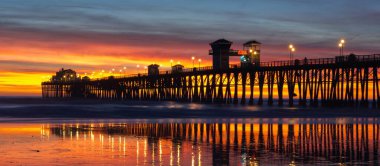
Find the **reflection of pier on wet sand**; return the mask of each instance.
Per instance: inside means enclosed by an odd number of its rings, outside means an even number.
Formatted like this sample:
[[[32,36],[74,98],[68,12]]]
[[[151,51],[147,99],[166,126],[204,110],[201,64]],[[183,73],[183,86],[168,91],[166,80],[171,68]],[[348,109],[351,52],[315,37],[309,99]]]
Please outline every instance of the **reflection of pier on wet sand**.
[[[147,156],[143,160],[155,161],[154,154],[162,153],[162,147],[166,147],[165,153],[170,154],[170,159],[171,163],[185,156],[193,156],[192,162],[199,163],[213,163],[213,165],[230,164],[235,165],[230,161],[240,161],[244,164],[261,162],[277,164],[307,163],[311,164],[320,163],[350,163],[369,162],[375,165],[378,164],[379,155],[378,150],[379,148],[380,124],[333,124],[329,123],[319,124],[274,124],[268,123],[264,124],[234,123],[143,123],[139,124],[105,124],[95,125],[91,124],[87,125],[58,125],[49,129],[53,134],[62,137],[86,137],[94,139],[99,138],[102,143],[108,141],[106,135],[109,135],[108,139],[135,136],[140,139],[147,138],[145,144],[150,147],[143,153],[153,154]],[[195,154],[210,152],[212,158],[207,158],[195,155]],[[142,153],[138,148],[136,153]],[[162,144],[162,141],[166,141],[166,145]]]

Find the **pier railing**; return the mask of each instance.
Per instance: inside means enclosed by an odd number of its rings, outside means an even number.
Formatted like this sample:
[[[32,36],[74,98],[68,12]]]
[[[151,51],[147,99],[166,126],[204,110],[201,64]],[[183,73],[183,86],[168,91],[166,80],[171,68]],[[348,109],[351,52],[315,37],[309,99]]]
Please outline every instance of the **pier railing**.
[[[368,106],[370,102],[374,108],[380,108],[380,69],[380,54],[360,55],[338,56],[334,58],[306,59],[290,61],[282,61],[264,62],[259,65],[232,65],[226,69],[216,70],[211,67],[189,68],[178,71],[167,71],[161,72],[157,75],[139,74],[118,77],[114,76],[96,79],[79,79],[71,81],[55,81],[42,83],[42,97],[47,98],[67,98],[71,97],[84,98],[92,98],[122,100],[184,101],[210,103],[227,103],[255,104],[262,105],[265,99],[269,106],[277,102],[280,106],[287,102],[289,106],[293,106],[296,102],[302,106],[308,105],[318,106],[319,102],[323,106]]]
[[[380,64],[380,54],[374,54],[370,55],[354,55],[342,56],[338,56],[334,58],[325,58],[311,59],[303,58],[305,59],[300,59],[280,61],[260,62],[260,65],[256,67],[277,67],[294,66],[317,65],[337,64],[342,63],[349,62],[353,63],[360,62],[373,62],[378,61]],[[91,81],[98,80],[121,79],[125,78],[138,77],[148,76],[148,73],[140,73],[136,74],[132,74],[120,76],[111,76],[100,78],[94,78],[90,79]],[[180,71],[175,71],[175,73],[187,73],[194,72],[209,71],[213,70],[213,66],[205,66],[203,67],[185,68]],[[75,80],[70,80],[50,81],[46,82],[73,82],[84,81],[80,79]],[[232,64],[228,66],[230,69],[235,68],[242,68],[241,64]],[[173,71],[167,70],[169,71],[159,71],[159,75],[169,74],[173,74]]]

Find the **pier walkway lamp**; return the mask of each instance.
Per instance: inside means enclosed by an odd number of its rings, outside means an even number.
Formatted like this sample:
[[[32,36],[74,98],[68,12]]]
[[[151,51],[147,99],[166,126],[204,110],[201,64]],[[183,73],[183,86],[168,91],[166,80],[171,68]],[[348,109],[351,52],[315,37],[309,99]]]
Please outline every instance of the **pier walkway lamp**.
[[[292,60],[292,53],[293,45],[291,44],[289,44],[289,59]]]
[[[195,57],[193,55],[192,59],[193,65],[193,69],[194,67],[194,63]]]
[[[137,72],[139,72],[140,65],[137,65]]]
[[[199,66],[198,67],[200,68],[201,59],[198,59]]]
[[[289,52],[290,50],[289,54],[290,60],[293,60],[295,49],[294,45],[292,44],[290,44],[289,47]]]
[[[343,53],[345,41],[344,39],[341,39],[338,45],[339,47],[339,52],[340,50],[339,55],[342,56],[344,55],[344,51]]]
[[[170,60],[171,66],[172,67],[173,67],[172,63],[173,65],[173,60],[172,59]]]
[[[291,50],[292,53],[291,54],[292,58],[291,56],[291,60],[295,59],[294,58],[295,47],[294,46]]]

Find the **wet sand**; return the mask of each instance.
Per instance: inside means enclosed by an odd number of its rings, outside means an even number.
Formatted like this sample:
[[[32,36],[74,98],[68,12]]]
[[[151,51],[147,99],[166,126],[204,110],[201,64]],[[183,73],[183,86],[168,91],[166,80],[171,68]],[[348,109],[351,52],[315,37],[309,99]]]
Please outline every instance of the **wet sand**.
[[[338,107],[332,108],[298,107],[258,106],[236,105],[232,104],[228,105],[184,103],[179,102],[137,101],[117,101],[95,100],[56,100],[36,98],[26,98],[0,98],[0,118],[49,118],[102,119],[134,119],[167,118],[312,118],[357,117],[380,117],[380,109],[362,108]]]

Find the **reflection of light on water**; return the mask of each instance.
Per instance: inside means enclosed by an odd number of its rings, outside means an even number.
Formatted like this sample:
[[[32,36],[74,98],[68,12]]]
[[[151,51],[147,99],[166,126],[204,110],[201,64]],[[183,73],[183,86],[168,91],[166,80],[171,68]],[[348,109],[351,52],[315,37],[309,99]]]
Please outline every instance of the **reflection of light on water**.
[[[198,166],[201,166],[201,149],[202,148],[198,147]]]
[[[177,165],[180,165],[180,145],[177,145]]]
[[[103,134],[98,135],[100,136],[101,146],[101,150],[103,153],[104,147],[104,138]]]
[[[159,140],[159,162],[161,166],[162,164],[162,147],[161,140]]]
[[[121,144],[122,146],[121,141],[121,136],[119,136],[118,147],[118,151],[121,152]]]
[[[90,133],[91,141],[94,142],[95,141],[95,137],[92,131],[90,131]],[[100,136],[99,139],[101,139]]]
[[[125,159],[126,156],[126,141],[124,136],[123,141],[123,153]]]
[[[171,142],[170,151],[170,166],[174,165],[173,164],[173,142]]]
[[[137,143],[136,152],[136,163],[138,166],[139,162],[139,141],[137,138],[137,142],[136,145]]]
[[[152,143],[151,147],[152,149],[152,165],[155,165],[155,143]]]
[[[49,140],[50,136],[50,129],[49,131],[50,127],[49,125],[44,126],[46,125],[44,124],[43,124],[40,129],[40,134],[42,139],[46,139]]]
[[[369,124],[368,126],[364,124],[330,124],[331,119],[319,119],[321,124],[308,123],[304,124],[295,123],[293,119],[290,118],[286,119],[276,119],[263,121],[271,123],[252,123],[255,122],[245,119],[241,120],[242,123],[234,124],[230,124],[231,121],[227,119],[220,119],[219,123],[211,124],[210,129],[217,134],[208,138],[207,133],[212,131],[200,131],[203,130],[208,130],[208,124],[200,123],[199,124],[189,123],[188,118],[185,123],[175,124],[160,123],[146,124],[125,124],[124,129],[118,130],[120,126],[106,124],[104,128],[100,128],[96,123],[94,128],[88,129],[87,125],[83,126],[79,125],[79,129],[75,130],[76,125],[63,126],[59,124],[58,128],[47,129],[45,124],[40,126],[40,130],[36,130],[38,136],[39,131],[43,140],[50,130],[53,135],[52,142],[58,138],[64,144],[65,148],[69,149],[84,156],[89,155],[85,160],[90,159],[94,162],[101,159],[94,159],[94,156],[104,156],[104,161],[113,158],[112,163],[123,161],[127,164],[131,164],[142,165],[146,164],[153,165],[174,165],[174,159],[177,165],[199,165],[208,165],[212,162],[226,162],[245,165],[256,165],[268,162],[277,163],[287,163],[290,165],[297,165],[296,161],[288,160],[290,155],[295,153],[303,157],[303,153],[294,152],[295,150],[310,146],[315,149],[323,151],[325,146],[315,146],[318,140],[310,138],[309,136],[324,133],[334,132],[338,135],[336,141],[331,137],[327,137],[321,143],[334,141],[338,144],[349,142],[353,142],[352,151],[361,155],[366,155],[363,150],[359,152],[355,145],[361,146],[369,143],[370,154],[374,147],[372,141],[375,142],[379,137],[373,137],[372,134],[376,136],[379,130],[378,124]],[[139,145],[143,143],[138,140],[144,141],[144,162],[139,163]],[[278,161],[272,161],[270,158],[272,154],[276,154],[281,146],[283,151]],[[62,136],[66,133],[68,135],[76,134],[77,139],[62,141]],[[211,146],[214,140],[217,148],[220,144],[223,147],[214,152]],[[92,139],[87,141],[84,147],[81,145],[87,134]],[[236,147],[236,151],[225,151],[229,147]],[[108,136],[108,142],[103,147],[104,138]],[[312,122],[316,121],[312,119],[305,119],[302,121]],[[229,155],[227,159],[215,158],[213,157],[225,157],[225,155]],[[125,147],[134,143],[137,139],[136,146]],[[346,148],[342,148],[340,153],[346,153]],[[242,136],[243,132],[249,135],[251,131],[253,136],[247,135]],[[136,158],[132,155],[136,147]],[[169,154],[168,150],[170,150],[170,160],[166,160]],[[224,136],[228,133],[232,135],[229,138]],[[234,134],[236,130],[236,146],[234,142],[235,137]],[[116,137],[118,137],[117,143],[113,142]],[[295,160],[301,164],[305,161]],[[257,160],[254,156],[262,153],[265,155],[257,155]],[[82,147],[87,148],[87,151],[82,150]],[[348,135],[348,132],[352,134],[353,138]],[[337,117],[332,120],[338,122]],[[188,129],[184,135],[184,128]],[[364,133],[365,137],[358,137]],[[100,142],[93,137],[98,138],[98,134]],[[321,162],[320,158],[315,161]],[[222,135],[223,139],[218,141]],[[210,142],[206,144],[203,140]],[[327,151],[332,150],[327,147]],[[160,156],[156,158],[156,153]],[[349,121],[340,121],[349,123]],[[119,156],[124,153],[123,157]],[[116,147],[116,143],[120,144]],[[215,152],[217,155],[211,154]],[[373,155],[369,157],[373,159]]]
[[[248,154],[244,153],[241,155],[241,159],[242,165],[247,165],[247,160],[246,162],[247,155]]]
[[[290,166],[296,166],[296,165],[295,161],[291,161],[289,165]]]
[[[76,134],[76,139],[78,142],[79,138],[79,131],[77,129]]]
[[[70,140],[74,139],[73,138],[73,133],[71,129],[70,130]]]
[[[111,151],[114,152],[114,137],[111,137]],[[110,137],[109,138],[110,140]]]
[[[145,138],[144,145],[144,163],[146,163],[147,155],[147,141]]]
[[[192,148],[191,157],[192,157],[191,161],[191,165],[194,166],[195,161],[193,160],[195,160],[194,151],[194,146],[192,146],[191,150]]]

